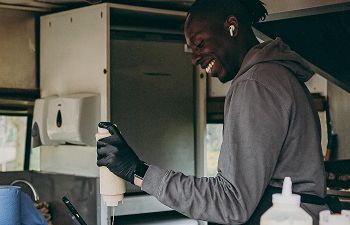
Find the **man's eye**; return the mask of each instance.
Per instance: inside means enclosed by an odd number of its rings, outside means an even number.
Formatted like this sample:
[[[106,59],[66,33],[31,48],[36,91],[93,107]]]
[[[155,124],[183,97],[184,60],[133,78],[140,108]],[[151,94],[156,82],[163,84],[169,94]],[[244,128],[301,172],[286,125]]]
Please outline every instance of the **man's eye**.
[[[197,45],[197,49],[198,47],[199,49],[203,47],[204,47],[204,41],[202,41]]]

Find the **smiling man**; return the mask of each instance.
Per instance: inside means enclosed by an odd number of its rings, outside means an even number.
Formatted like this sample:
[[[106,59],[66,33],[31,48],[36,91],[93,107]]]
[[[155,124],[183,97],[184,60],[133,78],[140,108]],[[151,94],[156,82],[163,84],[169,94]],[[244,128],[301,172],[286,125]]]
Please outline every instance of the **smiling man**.
[[[185,35],[188,46],[193,50],[192,64],[200,65],[209,74],[214,77],[218,77],[221,82],[226,82],[232,80],[237,73],[248,50],[259,43],[255,37],[251,27],[252,20],[257,21],[264,18],[267,14],[266,10],[258,0],[254,6],[255,13],[255,18],[250,17],[246,7],[237,1],[221,1],[217,2],[213,1],[203,5],[203,1],[198,1],[192,6],[185,23]]]
[[[116,127],[110,123],[100,123],[99,127],[108,128],[113,136],[98,141],[98,165],[108,167],[112,172],[128,181],[137,185],[166,205],[192,218],[223,224],[241,224],[258,225],[261,215],[272,205],[271,198],[273,193],[280,192],[284,177],[291,177],[293,182],[293,191],[302,195],[302,206],[313,218],[314,224],[318,223],[318,211],[329,209],[325,203],[325,175],[321,147],[319,118],[312,104],[312,98],[304,83],[313,76],[313,72],[305,61],[278,38],[260,45],[253,33],[251,25],[266,17],[267,12],[259,0],[197,0],[190,9],[185,24],[185,35],[187,43],[193,52],[192,63],[201,66],[210,75],[217,78],[222,82],[232,81],[225,100],[223,140],[219,158],[217,177],[201,177],[187,176],[179,172],[163,169],[153,165],[148,165],[141,161],[125,141]]]

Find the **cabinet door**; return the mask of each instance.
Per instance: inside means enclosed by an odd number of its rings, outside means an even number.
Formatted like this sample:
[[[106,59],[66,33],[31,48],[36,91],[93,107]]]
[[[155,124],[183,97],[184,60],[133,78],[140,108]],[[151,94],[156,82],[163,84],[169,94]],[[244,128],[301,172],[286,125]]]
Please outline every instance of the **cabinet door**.
[[[149,163],[165,168],[180,171],[188,175],[193,175],[195,166],[195,136],[194,113],[195,107],[193,66],[192,68],[190,55],[183,50],[183,44],[175,43],[140,41],[111,40],[111,120],[116,123],[128,142],[135,150],[141,159]]]

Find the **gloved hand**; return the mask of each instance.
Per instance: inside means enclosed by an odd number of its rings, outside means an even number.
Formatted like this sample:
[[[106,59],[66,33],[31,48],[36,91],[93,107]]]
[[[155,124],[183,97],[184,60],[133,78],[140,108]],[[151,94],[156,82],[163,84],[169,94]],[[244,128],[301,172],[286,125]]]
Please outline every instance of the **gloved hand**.
[[[101,122],[97,125],[101,128],[107,129],[111,135],[111,136],[98,140],[97,145],[97,166],[105,166],[112,172],[123,179],[130,182],[134,185],[134,175],[136,168],[143,164],[143,163],[138,157],[133,150],[127,143],[116,126],[112,123],[108,122]]]

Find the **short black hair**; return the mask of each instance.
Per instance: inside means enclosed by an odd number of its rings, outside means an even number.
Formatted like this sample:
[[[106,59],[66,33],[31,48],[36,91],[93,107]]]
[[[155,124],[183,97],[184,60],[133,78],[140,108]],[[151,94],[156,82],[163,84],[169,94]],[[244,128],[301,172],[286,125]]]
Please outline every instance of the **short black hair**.
[[[236,16],[239,20],[243,20],[251,25],[256,23],[265,19],[268,13],[264,6],[265,4],[259,0],[196,0],[192,5],[189,10],[187,16],[192,15],[198,15],[199,12],[204,13],[208,15],[215,15],[219,19],[225,19],[229,16],[232,15]]]

